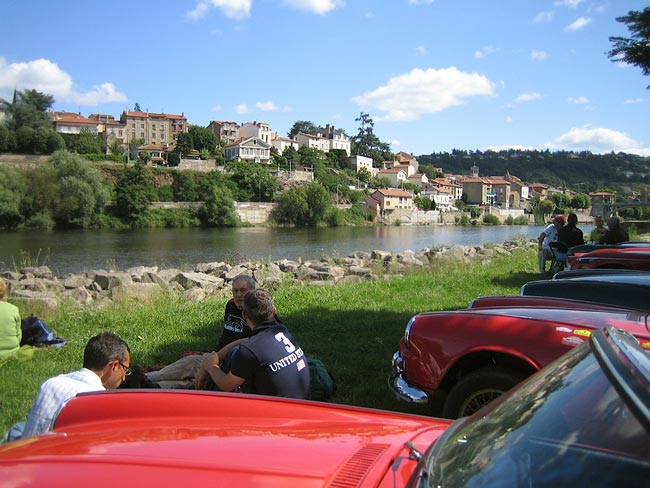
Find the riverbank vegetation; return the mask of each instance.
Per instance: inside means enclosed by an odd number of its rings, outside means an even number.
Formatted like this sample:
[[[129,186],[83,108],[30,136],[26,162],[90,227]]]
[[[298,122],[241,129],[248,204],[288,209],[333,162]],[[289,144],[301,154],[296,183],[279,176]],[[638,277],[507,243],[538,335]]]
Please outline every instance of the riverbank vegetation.
[[[332,371],[339,386],[333,401],[338,403],[425,414],[430,412],[425,406],[405,405],[393,398],[387,387],[392,354],[396,351],[408,320],[415,314],[425,311],[465,308],[471,299],[481,295],[517,294],[522,284],[537,277],[534,249],[522,248],[509,255],[498,256],[489,261],[469,263],[443,259],[432,270],[389,279],[324,287],[281,285],[272,290],[279,314],[308,355],[321,358]],[[112,331],[124,338],[132,348],[132,362],[147,366],[172,363],[185,351],[209,350],[218,341],[227,296],[193,303],[166,295],[150,303],[126,303],[106,309],[80,308],[63,308],[52,311],[21,309],[22,314],[39,314],[57,335],[69,341],[63,348],[39,350],[32,359],[24,361],[13,360],[0,367],[0,410],[4,413],[0,419],[0,435],[14,423],[26,417],[40,383],[52,375],[80,369],[85,342],[100,331]]]

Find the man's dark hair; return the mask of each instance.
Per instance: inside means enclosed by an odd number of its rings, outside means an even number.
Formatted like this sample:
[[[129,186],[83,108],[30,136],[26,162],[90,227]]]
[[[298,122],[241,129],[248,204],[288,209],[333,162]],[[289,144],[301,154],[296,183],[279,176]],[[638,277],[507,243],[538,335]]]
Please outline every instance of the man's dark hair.
[[[258,324],[264,321],[274,319],[274,305],[272,297],[270,293],[263,289],[256,289],[247,292],[244,298],[243,310],[254,324]]]
[[[577,226],[578,220],[578,218],[576,214],[574,213],[572,213],[568,215],[567,220],[567,224],[574,227]]]
[[[84,352],[84,356],[83,367],[95,371],[101,370],[110,362],[116,359],[122,362],[127,360],[130,353],[129,347],[127,343],[115,334],[107,332],[103,332],[91,338],[86,345]]]

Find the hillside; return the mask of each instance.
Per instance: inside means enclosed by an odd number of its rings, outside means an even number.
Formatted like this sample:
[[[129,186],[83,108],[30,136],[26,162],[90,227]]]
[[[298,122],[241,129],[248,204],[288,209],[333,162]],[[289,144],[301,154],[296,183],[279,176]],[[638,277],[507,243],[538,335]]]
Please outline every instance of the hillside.
[[[417,156],[420,165],[432,165],[443,169],[444,173],[463,174],[470,174],[472,165],[476,164],[479,168],[479,176],[503,176],[507,172],[527,183],[540,182],[557,186],[565,186],[584,193],[598,190],[609,189],[618,191],[639,190],[650,184],[650,157],[644,157],[623,153],[600,155],[587,152],[562,152],[507,150],[496,152],[467,151],[455,150],[450,153],[435,153]]]

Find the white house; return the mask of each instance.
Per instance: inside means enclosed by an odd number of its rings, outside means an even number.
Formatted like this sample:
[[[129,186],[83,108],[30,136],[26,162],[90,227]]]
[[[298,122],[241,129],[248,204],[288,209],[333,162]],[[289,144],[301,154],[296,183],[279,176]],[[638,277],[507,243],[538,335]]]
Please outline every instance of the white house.
[[[364,156],[356,155],[352,156],[348,159],[349,163],[349,166],[357,172],[363,168],[367,169],[372,175],[372,166],[373,162],[372,158]]]
[[[296,139],[300,147],[306,146],[310,148],[316,149],[325,152],[329,152],[330,144],[330,140],[322,136],[309,134],[298,132]]]
[[[257,138],[270,145],[273,137],[273,135],[269,124],[255,121],[256,122],[249,122],[242,124],[239,130],[239,136],[244,140],[252,137]]]
[[[389,169],[382,169],[377,172],[377,178],[387,178],[390,182],[393,188],[399,188],[402,184],[404,182],[408,181],[406,172],[400,168],[393,168]]]
[[[281,155],[287,147],[292,147],[296,150],[300,149],[297,141],[289,138],[279,137],[276,135],[271,142],[272,146],[276,147]]]
[[[268,164],[270,161],[270,151],[271,145],[256,137],[251,137],[226,146],[224,153],[224,157],[226,161],[248,161],[258,163],[264,163]]]

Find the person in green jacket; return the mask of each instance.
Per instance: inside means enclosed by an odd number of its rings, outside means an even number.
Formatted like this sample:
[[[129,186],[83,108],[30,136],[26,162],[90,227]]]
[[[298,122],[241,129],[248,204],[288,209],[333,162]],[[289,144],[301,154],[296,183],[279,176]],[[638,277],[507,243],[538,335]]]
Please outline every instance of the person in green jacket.
[[[8,302],[4,301],[7,291],[7,283],[0,277],[0,360],[15,353],[19,349],[22,336],[21,324],[21,320],[18,307]]]

